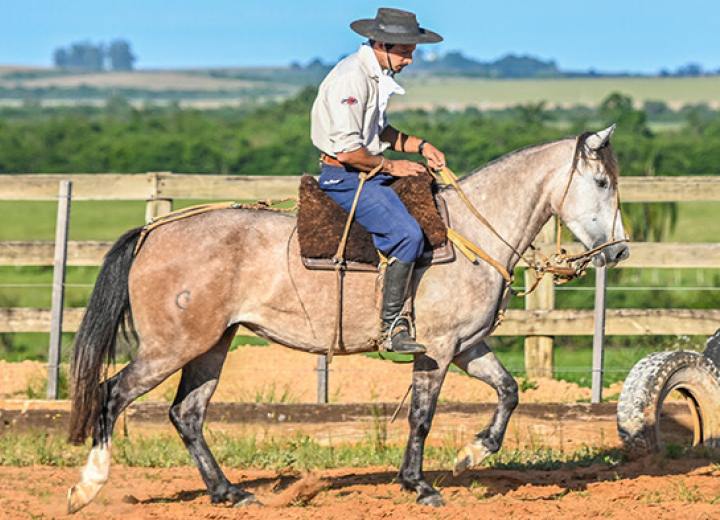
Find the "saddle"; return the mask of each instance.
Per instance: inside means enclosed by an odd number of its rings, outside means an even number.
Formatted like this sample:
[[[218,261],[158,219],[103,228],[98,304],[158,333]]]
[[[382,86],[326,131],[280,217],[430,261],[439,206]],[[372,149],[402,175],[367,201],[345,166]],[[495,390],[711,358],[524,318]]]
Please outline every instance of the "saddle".
[[[299,246],[305,268],[331,270],[335,269],[333,258],[337,251],[349,214],[319,187],[317,180],[312,175],[303,175],[300,182],[297,218]],[[391,185],[422,229],[425,236],[425,251],[418,263],[424,265],[454,261],[454,252],[451,244],[447,239],[447,208],[441,196],[437,194],[434,178],[427,172],[416,177],[405,177],[397,179]],[[376,271],[381,258],[374,246],[371,234],[358,222],[353,221],[350,228],[345,253],[346,271]]]

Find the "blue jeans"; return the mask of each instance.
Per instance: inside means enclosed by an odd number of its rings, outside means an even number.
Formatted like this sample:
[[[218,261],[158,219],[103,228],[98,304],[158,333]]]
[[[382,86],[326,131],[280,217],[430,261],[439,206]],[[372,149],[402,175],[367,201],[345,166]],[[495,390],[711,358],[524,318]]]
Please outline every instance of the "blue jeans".
[[[386,174],[377,174],[365,182],[359,199],[354,218],[372,234],[375,247],[388,258],[394,257],[403,262],[414,262],[424,251],[424,235],[416,220],[412,217],[390,185],[393,177]],[[331,166],[323,164],[319,181],[320,188],[347,211],[350,211],[359,183],[359,174],[338,166]]]

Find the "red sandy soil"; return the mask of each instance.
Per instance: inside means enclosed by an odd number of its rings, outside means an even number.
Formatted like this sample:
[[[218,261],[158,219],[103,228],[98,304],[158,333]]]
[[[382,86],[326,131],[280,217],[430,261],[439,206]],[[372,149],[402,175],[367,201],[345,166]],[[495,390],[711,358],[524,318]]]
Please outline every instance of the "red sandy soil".
[[[317,357],[278,346],[266,347],[243,347],[229,353],[213,402],[273,402],[314,403],[317,398]],[[411,381],[411,365],[373,359],[362,356],[334,356],[329,377],[329,394],[331,402],[397,402],[403,398]],[[46,365],[36,362],[8,363],[0,360],[0,398],[27,398],[27,387],[32,387],[43,396]],[[581,388],[574,384],[547,378],[535,380],[535,388],[528,388],[521,394],[521,402],[573,402],[591,399],[590,388]],[[489,386],[463,374],[449,372],[440,396],[441,401],[462,402],[497,402],[496,394]],[[150,393],[146,399],[152,401],[172,401],[179,379],[178,373]],[[621,388],[621,382],[605,390],[605,395],[618,395]]]
[[[255,493],[266,505],[236,509],[211,503],[197,471],[186,468],[156,469],[113,467],[109,482],[94,501],[73,518],[194,520],[205,519],[343,519],[492,519],[514,518],[540,520],[547,519],[611,518],[641,520],[717,519],[720,515],[720,469],[704,460],[672,460],[648,458],[614,468],[583,468],[552,471],[518,471],[489,468],[469,472],[457,478],[446,472],[427,472],[428,481],[435,482],[447,502],[445,508],[435,509],[416,505],[414,495],[401,491],[393,481],[396,469],[392,468],[337,469],[303,474],[272,471],[230,470],[226,473],[230,480]],[[67,488],[77,480],[77,469],[35,467],[31,468],[0,468],[0,518],[11,520],[34,518],[65,518],[65,499]]]

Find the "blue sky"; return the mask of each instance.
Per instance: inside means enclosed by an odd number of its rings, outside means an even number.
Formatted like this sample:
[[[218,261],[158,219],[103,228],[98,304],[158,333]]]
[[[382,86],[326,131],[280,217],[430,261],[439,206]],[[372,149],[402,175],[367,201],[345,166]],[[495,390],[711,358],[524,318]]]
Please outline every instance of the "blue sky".
[[[692,61],[707,69],[720,70],[720,2],[716,0],[516,0],[512,1],[482,0],[394,0],[387,3],[333,0],[174,0],[170,1],[150,0],[0,0],[0,64],[50,66],[54,49],[77,41],[106,42],[119,38],[129,40],[137,57],[137,68],[165,68],[282,65],[295,61],[305,64],[316,56],[330,63],[355,50],[363,39],[348,28],[354,19],[373,17],[379,5],[416,11],[420,24],[445,36],[445,43],[430,47],[440,51],[461,50],[467,55],[487,62],[510,53],[531,55],[544,59],[554,59],[563,70],[627,71],[653,73],[665,68],[671,70]]]

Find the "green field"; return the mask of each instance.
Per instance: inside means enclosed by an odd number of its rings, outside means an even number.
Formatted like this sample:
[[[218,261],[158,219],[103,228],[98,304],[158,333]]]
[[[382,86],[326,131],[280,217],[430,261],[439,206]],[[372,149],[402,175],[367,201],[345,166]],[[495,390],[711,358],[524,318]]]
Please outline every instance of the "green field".
[[[193,71],[137,71],[130,73],[77,74],[49,69],[19,75],[9,67],[0,72],[0,88],[7,89],[0,105],[19,106],[34,97],[57,104],[97,103],[112,95],[122,95],[138,105],[178,101],[187,107],[212,108],[244,102],[250,104],[293,96],[302,86],[318,84],[323,75],[296,76],[283,73],[281,69],[208,71],[200,69]],[[451,76],[414,75],[411,70],[398,80],[407,90],[407,95],[394,97],[390,109],[399,110],[410,107],[444,107],[460,109],[470,106],[488,109],[500,109],[521,104],[545,102],[552,106],[597,106],[611,92],[620,92],[630,96],[639,104],[649,101],[661,101],[674,108],[690,104],[706,103],[719,109],[717,94],[720,90],[720,76],[690,77],[616,77],[529,79],[488,79]]]
[[[392,104],[393,110],[401,110],[410,107],[434,107],[443,106],[459,108],[470,106],[489,109],[500,108],[522,104],[545,102],[553,106],[596,106],[611,93],[620,92],[631,97],[639,104],[649,101],[661,101],[673,107],[680,107],[687,104],[707,103],[718,108],[718,93],[720,89],[720,76],[692,78],[592,78],[558,79],[500,80],[448,77],[410,78],[399,80],[408,88],[405,96],[394,96]]]
[[[720,202],[682,202],[677,203],[678,217],[676,225],[669,233],[665,241],[669,242],[688,243],[715,243],[720,242]]]

